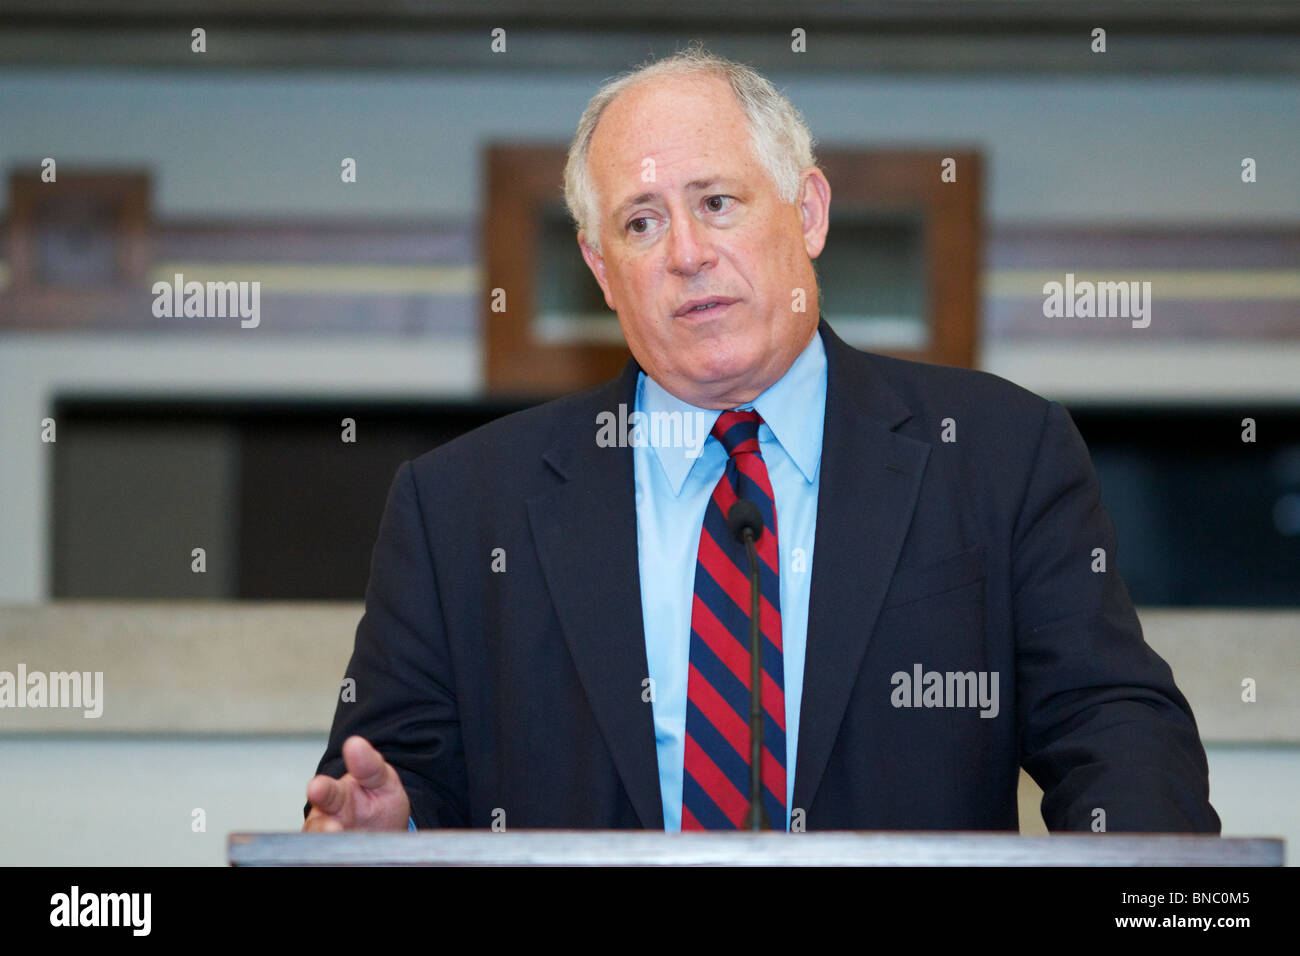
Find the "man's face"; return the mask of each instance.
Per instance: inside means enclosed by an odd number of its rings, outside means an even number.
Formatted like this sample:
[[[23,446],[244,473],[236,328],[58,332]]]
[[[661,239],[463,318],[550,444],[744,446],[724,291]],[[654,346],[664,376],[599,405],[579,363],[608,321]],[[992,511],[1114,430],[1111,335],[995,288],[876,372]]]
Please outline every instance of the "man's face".
[[[748,124],[726,81],[712,76],[655,78],[626,91],[605,109],[593,136],[587,162],[598,202],[600,254],[580,236],[583,255],[618,317],[628,346],[645,371],[677,398],[704,408],[728,408],[749,402],[782,375],[815,334],[819,304],[811,261],[821,253],[828,223],[829,185],[819,169],[807,168],[796,203],[783,205],[770,176],[754,156]],[[706,309],[688,310],[694,302],[719,301]],[[802,290],[803,311],[796,311],[796,290]]]

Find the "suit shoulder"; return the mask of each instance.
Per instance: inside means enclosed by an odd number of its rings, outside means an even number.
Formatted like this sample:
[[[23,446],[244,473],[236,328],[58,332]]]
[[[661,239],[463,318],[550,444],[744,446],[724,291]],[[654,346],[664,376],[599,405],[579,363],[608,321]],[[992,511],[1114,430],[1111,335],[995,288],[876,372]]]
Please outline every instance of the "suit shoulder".
[[[887,383],[914,409],[924,417],[964,414],[982,417],[995,413],[1010,425],[1041,424],[1051,401],[1013,382],[987,371],[920,362],[872,353],[864,353]]]

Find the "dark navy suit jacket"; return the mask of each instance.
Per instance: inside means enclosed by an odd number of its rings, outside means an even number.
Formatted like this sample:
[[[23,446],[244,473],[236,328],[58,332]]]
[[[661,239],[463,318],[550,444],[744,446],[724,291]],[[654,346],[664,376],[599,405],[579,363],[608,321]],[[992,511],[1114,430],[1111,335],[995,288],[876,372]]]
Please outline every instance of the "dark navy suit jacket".
[[[828,385],[793,806],[808,829],[1017,830],[1017,771],[1022,765],[1044,790],[1042,814],[1052,830],[1087,830],[1104,810],[1107,831],[1220,831],[1208,798],[1207,763],[1192,714],[1166,663],[1146,645],[1128,592],[1116,569],[1116,539],[1085,444],[1064,408],[989,373],[891,359],[850,348],[822,321]],[[397,768],[419,827],[663,828],[640,599],[632,448],[597,445],[598,413],[633,407],[638,365],[632,360],[614,381],[498,420],[399,466],[386,503],[350,664],[356,700],[339,702],[319,773],[342,776],[341,742],[362,734]],[[892,674],[998,672],[998,716],[982,718],[978,707],[901,707]],[[1104,550],[1107,571],[1093,571],[1097,548]]]

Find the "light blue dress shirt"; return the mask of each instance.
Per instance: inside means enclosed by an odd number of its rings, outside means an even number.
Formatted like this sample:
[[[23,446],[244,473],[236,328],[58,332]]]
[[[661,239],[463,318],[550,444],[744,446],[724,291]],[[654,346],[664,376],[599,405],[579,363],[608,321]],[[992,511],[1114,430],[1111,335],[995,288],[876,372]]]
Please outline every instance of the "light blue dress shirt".
[[[727,455],[719,442],[708,435],[721,411],[700,409],[679,400],[643,372],[638,377],[634,411],[648,417],[634,419],[646,432],[633,442],[640,584],[665,831],[680,831],[691,614],[700,533],[708,500],[724,471]],[[825,353],[820,335],[816,333],[783,377],[741,409],[757,409],[763,420],[757,436],[776,499],[786,722],[787,831],[792,809],[827,382]],[[653,427],[655,412],[663,424],[674,411],[695,427]]]

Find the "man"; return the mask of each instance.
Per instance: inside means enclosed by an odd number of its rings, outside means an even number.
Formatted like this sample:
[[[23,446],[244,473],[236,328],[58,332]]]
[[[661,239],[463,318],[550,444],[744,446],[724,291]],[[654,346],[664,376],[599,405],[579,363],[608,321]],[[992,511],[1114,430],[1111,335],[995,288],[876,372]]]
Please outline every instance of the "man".
[[[1166,664],[1146,646],[1126,588],[1114,568],[1116,539],[1083,441],[1063,408],[991,375],[876,356],[848,348],[819,317],[813,264],[827,236],[830,191],[798,112],[759,75],[692,50],[607,85],[586,109],[570,154],[565,193],[578,225],[580,250],[618,318],[634,359],[616,381],[494,422],[401,466],[387,500],[351,664],[356,700],[339,702],[328,747],[308,790],[307,830],[469,826],[691,829],[741,827],[749,795],[747,558],[725,521],[739,497],[759,504],[764,748],[760,759],[764,806],[774,828],[1017,830],[1017,771],[1022,764],[1044,789],[1043,814],[1050,829],[1219,832],[1195,721]],[[608,441],[619,408],[705,424],[695,441]]]

